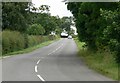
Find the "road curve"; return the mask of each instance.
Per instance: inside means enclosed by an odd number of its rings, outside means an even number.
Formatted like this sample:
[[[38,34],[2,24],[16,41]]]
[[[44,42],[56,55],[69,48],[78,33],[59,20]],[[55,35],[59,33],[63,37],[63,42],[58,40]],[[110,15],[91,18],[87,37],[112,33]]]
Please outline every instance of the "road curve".
[[[24,54],[18,54],[20,55],[10,57],[2,60],[2,80],[5,81],[112,81],[112,80],[88,68],[80,58],[78,58],[77,53],[77,47],[74,41],[75,40],[69,39],[60,39],[60,40],[56,42],[42,48],[36,50],[32,52]]]

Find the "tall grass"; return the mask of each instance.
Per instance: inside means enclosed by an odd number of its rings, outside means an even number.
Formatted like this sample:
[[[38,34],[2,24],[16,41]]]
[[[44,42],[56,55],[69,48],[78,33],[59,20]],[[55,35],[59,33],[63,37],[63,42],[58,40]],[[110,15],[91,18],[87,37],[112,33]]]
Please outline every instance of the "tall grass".
[[[112,53],[109,51],[103,51],[93,52],[89,50],[86,50],[88,49],[83,47],[85,43],[78,41],[78,39],[75,39],[77,45],[79,49],[79,55],[89,67],[97,71],[102,74],[107,76],[115,80],[118,80],[118,65],[115,61],[114,57],[114,53]]]
[[[40,36],[28,36],[28,47],[30,47],[38,44],[42,42],[42,37]]]
[[[57,37],[53,36],[49,36],[51,35],[45,36],[39,36],[29,35],[28,38],[28,47],[30,47],[41,43],[46,41],[53,40]]]
[[[16,31],[12,31],[6,30],[7,31],[3,31],[2,34],[2,54],[5,55],[3,54],[8,54],[8,53],[17,51],[27,48],[34,46],[46,41],[50,40],[54,40],[56,38],[53,36],[36,36],[24,34],[20,34],[22,33]]]
[[[20,50],[25,48],[25,40],[23,35],[18,32],[14,31],[3,31],[2,34],[2,53],[4,54],[15,51]]]

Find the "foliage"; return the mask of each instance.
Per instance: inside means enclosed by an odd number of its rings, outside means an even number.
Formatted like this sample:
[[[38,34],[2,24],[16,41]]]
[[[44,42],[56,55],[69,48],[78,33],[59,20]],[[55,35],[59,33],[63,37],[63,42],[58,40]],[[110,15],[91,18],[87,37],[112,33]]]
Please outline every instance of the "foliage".
[[[69,31],[68,32],[70,31],[70,27],[72,19],[72,17],[66,17],[60,18],[57,16],[51,16],[50,11],[49,13],[50,9],[50,6],[46,5],[41,5],[41,6],[37,8],[36,6],[35,8],[35,5],[29,2],[23,2],[25,3],[18,2],[12,3],[14,2],[3,2],[2,10],[3,8],[2,17],[3,18],[2,21],[3,23],[2,30],[11,30],[18,31],[24,33],[28,32],[28,28],[30,29],[30,27],[29,26],[37,24],[39,24],[43,27],[45,31],[44,31],[41,29],[39,29],[43,31],[43,33],[40,33],[40,35],[48,35],[52,32],[54,31],[55,32],[56,30],[56,34],[60,34],[64,28],[65,29]],[[38,32],[35,31],[35,33],[33,33],[29,32],[29,34],[33,34],[37,33],[38,36]]]
[[[33,5],[35,4],[30,3],[32,4],[29,4],[30,8],[32,11],[33,12],[39,13],[37,12],[42,13],[49,13],[50,9],[49,10],[50,6],[46,5],[41,5],[41,6],[37,8]]]
[[[45,32],[44,28],[39,24],[35,24],[31,25],[28,29],[27,27],[27,33],[30,35],[43,35]]]
[[[3,2],[2,5],[3,5],[2,8],[2,21],[3,25],[2,26],[2,30],[8,29],[11,30],[16,30],[22,32],[24,32],[28,26],[29,12],[29,10],[24,10],[28,8],[28,2],[20,3],[22,2],[15,2],[17,3],[9,2]]]
[[[12,52],[21,50],[27,48],[29,48],[29,47],[37,45],[43,42],[56,39],[56,37],[54,36],[49,36],[51,35],[47,36],[42,36],[30,35],[26,35],[28,36],[21,34],[21,33],[16,31],[12,31],[6,30],[7,31],[3,31],[2,34],[3,38],[2,36],[2,53],[5,54]],[[27,44],[27,47],[26,46]]]
[[[69,17],[61,18],[57,17],[59,16],[51,16],[50,12],[49,14],[50,6],[46,5],[42,5],[38,8],[35,7],[34,4],[33,4],[29,2],[23,2],[25,3],[19,2],[14,2],[16,3],[10,2],[3,2],[2,7],[3,12],[2,13],[2,24],[3,22],[2,30],[3,38],[2,42],[3,50],[3,54],[4,54],[15,51],[30,47],[31,46],[33,46],[45,41],[52,40],[56,38],[55,36],[51,36],[49,35],[52,31],[55,32],[57,33],[55,34],[60,34],[64,28],[69,24],[66,23],[63,27],[63,23],[67,20],[64,19]],[[66,27],[69,28],[71,27]],[[46,36],[43,36],[44,35]]]
[[[84,42],[80,42],[77,37],[75,40],[75,41],[79,49],[79,54],[83,61],[85,61],[85,62],[88,66],[89,67],[97,71],[98,72],[102,73],[100,74],[104,74],[104,75],[109,77],[115,80],[118,80],[119,78],[118,74],[119,72],[118,68],[118,64],[115,62],[113,54],[112,55],[110,51],[100,51],[100,50],[95,53],[92,51],[86,49],[86,47],[84,47],[85,43]]]
[[[14,31],[3,31],[2,34],[2,53],[4,54],[15,51],[20,50],[25,48],[25,40],[23,35],[18,32]]]
[[[95,52],[100,49],[109,49],[116,54],[115,57],[117,62],[120,62],[120,37],[119,39],[120,31],[120,20],[119,22],[120,14],[120,4],[118,3],[89,3],[85,2],[81,3],[75,3],[70,2],[72,3],[68,3],[68,10],[70,10],[74,16],[75,20],[76,27],[78,32],[79,40],[86,43],[89,49],[95,51]]]
[[[51,36],[39,36],[31,35],[29,36],[28,37],[28,47],[34,46],[46,41],[53,40],[57,37]]]
[[[42,42],[42,37],[40,36],[36,36],[30,35],[32,36],[28,36],[28,47],[36,45]]]
[[[35,13],[33,15],[35,16],[33,18],[34,22],[32,23],[36,24],[40,24],[44,27],[45,31],[45,35],[49,35],[52,31],[58,31],[55,33],[59,34],[61,31],[62,30],[64,29],[69,31],[70,29],[71,22],[69,18],[70,17],[65,17],[61,18],[54,16],[49,15],[51,14],[45,13]],[[69,21],[66,21],[67,20]]]
[[[68,33],[69,34],[71,30],[70,27],[72,24],[72,17],[64,17],[60,20],[62,21],[61,28],[67,31]]]
[[[106,25],[104,29],[103,28],[103,33],[102,37],[103,41],[107,41],[107,44],[112,52],[115,52],[116,56],[115,57],[117,62],[120,62],[120,38],[119,37],[120,33],[120,29],[119,20],[118,21],[119,17],[120,19],[119,14],[117,10],[113,11],[108,10],[110,11],[108,11],[104,10],[106,11],[102,11],[102,16],[101,14],[102,19],[104,19],[106,24],[102,23],[105,25]]]

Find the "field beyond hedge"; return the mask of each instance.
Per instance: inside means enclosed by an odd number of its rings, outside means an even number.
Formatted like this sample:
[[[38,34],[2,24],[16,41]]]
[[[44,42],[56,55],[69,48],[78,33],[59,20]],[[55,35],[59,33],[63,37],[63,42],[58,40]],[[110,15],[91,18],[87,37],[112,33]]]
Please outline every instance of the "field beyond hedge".
[[[27,48],[32,47],[39,44],[44,42],[47,41],[52,40],[54,40],[58,37],[49,35],[48,36],[44,36],[36,35],[38,36],[34,35],[36,36],[32,35],[22,34],[21,33],[16,31],[12,31],[6,30],[7,31],[3,31],[2,34],[2,54],[3,56],[12,52],[19,51]]]

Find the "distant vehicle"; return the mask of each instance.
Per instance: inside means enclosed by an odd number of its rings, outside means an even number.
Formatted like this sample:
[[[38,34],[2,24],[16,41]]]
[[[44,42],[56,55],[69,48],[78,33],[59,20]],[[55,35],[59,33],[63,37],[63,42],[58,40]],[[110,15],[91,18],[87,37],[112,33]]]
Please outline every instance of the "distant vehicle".
[[[68,39],[72,39],[72,36],[70,35],[69,34]]]
[[[63,38],[67,38],[68,36],[68,34],[63,32],[61,34],[62,39]]]

